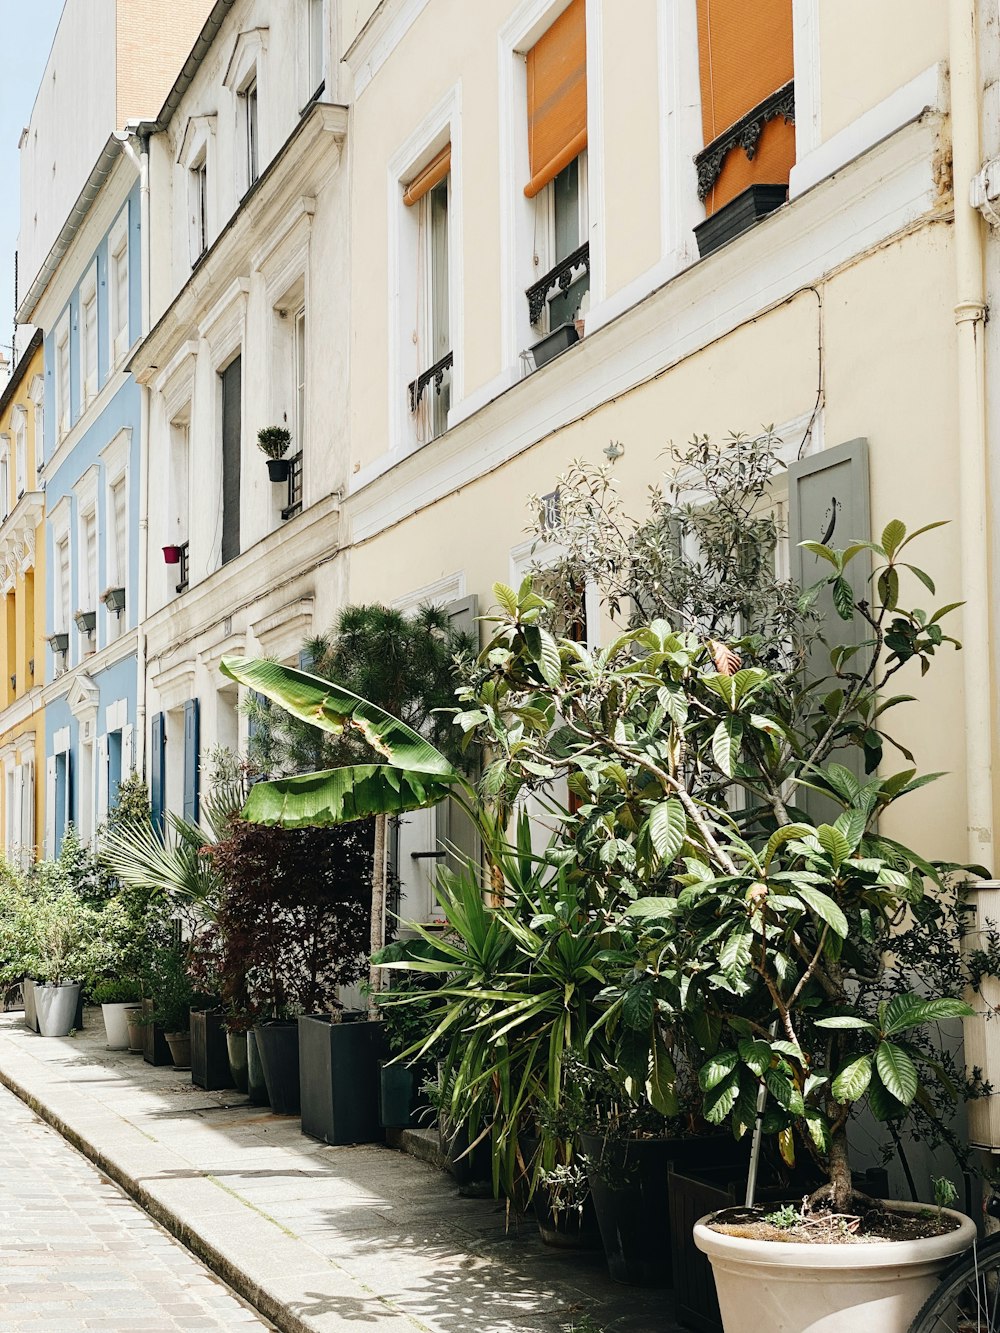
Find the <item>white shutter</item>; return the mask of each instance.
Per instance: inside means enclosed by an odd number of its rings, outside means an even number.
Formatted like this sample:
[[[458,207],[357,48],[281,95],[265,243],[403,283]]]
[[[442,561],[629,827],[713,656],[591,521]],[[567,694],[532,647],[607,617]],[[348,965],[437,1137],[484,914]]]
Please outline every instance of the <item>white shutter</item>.
[[[23,817],[23,785],[24,767],[19,764],[11,770],[12,783],[9,792],[11,807],[8,817],[8,826],[10,837],[7,852],[10,859],[20,862],[22,825]]]
[[[97,801],[95,823],[95,830],[106,821],[108,809],[109,788],[108,737],[105,733],[97,739]]]
[[[44,853],[47,858],[53,858],[55,849],[56,831],[56,762],[55,756],[49,756],[46,761],[45,812],[45,838]]]
[[[34,762],[29,762],[23,766],[21,841],[22,849],[21,863],[27,868],[35,860],[35,804],[34,781]]]
[[[121,754],[121,775],[123,780],[133,773],[135,768],[133,729],[132,724],[126,724],[122,729]]]

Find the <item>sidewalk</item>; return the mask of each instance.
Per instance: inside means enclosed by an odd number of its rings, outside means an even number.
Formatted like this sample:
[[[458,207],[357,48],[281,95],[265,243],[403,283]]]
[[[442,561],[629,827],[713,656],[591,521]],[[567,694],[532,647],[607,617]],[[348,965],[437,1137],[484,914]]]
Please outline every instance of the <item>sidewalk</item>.
[[[0,1017],[0,1080],[75,1145],[284,1333],[329,1333],[359,1325],[393,1333],[680,1333],[671,1315],[670,1293],[618,1286],[609,1280],[600,1257],[561,1253],[543,1248],[531,1222],[506,1235],[502,1204],[459,1197],[449,1176],[422,1162],[379,1145],[332,1149],[301,1135],[298,1119],[276,1117],[249,1106],[239,1094],[207,1093],[191,1085],[189,1075],[146,1065],[139,1056],[107,1051],[99,1011],[88,1011],[85,1030],[68,1039],[45,1039],[25,1030],[20,1014]]]

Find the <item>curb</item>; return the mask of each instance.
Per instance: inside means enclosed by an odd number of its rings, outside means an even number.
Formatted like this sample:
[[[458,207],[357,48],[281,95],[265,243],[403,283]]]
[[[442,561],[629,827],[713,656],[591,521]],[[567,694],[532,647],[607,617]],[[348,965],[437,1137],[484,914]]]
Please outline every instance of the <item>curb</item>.
[[[264,1287],[257,1283],[243,1270],[237,1267],[206,1240],[91,1142],[0,1068],[0,1083],[120,1188],[157,1223],[220,1278],[259,1315],[273,1324],[280,1333],[316,1333],[316,1325],[295,1315]]]

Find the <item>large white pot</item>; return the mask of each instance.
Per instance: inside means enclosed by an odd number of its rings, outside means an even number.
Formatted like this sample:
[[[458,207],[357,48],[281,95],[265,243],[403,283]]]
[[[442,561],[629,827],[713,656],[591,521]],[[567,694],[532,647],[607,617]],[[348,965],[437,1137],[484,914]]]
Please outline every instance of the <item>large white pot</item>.
[[[35,983],[35,1000],[40,1033],[46,1037],[65,1037],[74,1029],[79,998],[82,987],[80,983],[48,984]]]
[[[126,1016],[127,1010],[137,1008],[136,1000],[125,1003],[105,1003],[101,1005],[107,1040],[107,1049],[112,1050],[127,1050],[129,1046],[128,1026]]]
[[[976,1236],[976,1226],[967,1216],[945,1210],[962,1225],[948,1234],[921,1240],[830,1245],[752,1240],[720,1233],[709,1228],[710,1215],[700,1220],[694,1227],[695,1243],[710,1259],[718,1293],[725,1333],[905,1333],[924,1302],[934,1289],[947,1262],[971,1246]],[[920,1212],[925,1205],[893,1202],[890,1206],[898,1211]]]

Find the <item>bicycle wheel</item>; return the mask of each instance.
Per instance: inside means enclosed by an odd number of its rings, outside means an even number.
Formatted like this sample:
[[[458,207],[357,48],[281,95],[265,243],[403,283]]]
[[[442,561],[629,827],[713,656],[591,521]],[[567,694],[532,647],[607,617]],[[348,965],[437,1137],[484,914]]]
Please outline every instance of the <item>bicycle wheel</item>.
[[[979,1245],[958,1259],[946,1270],[938,1287],[927,1300],[911,1324],[908,1333],[1000,1333],[1000,1237]]]

